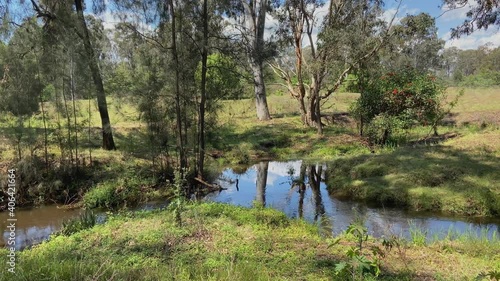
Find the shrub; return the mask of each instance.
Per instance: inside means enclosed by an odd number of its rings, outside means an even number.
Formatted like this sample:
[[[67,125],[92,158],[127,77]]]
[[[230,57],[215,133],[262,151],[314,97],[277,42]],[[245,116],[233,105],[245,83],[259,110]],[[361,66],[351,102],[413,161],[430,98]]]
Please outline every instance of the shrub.
[[[111,182],[107,182],[99,184],[85,194],[83,200],[85,208],[109,207],[113,207],[118,205],[117,199],[118,199],[115,195],[115,186]]]
[[[399,72],[391,72],[368,84],[365,88],[360,97],[352,107],[351,111],[356,118],[362,135],[365,128],[370,140],[374,143],[384,144],[390,139],[393,134],[399,130],[407,130],[417,125],[430,126],[435,128],[437,124],[444,116],[444,112],[442,104],[445,88],[437,82],[434,76],[426,74],[422,74],[410,68],[407,68]]]
[[[135,205],[145,198],[145,194],[141,191],[141,187],[145,184],[150,184],[138,178],[125,178],[115,181],[108,181],[100,183],[86,193],[83,198],[83,203],[86,208],[103,208],[114,209],[123,205]]]

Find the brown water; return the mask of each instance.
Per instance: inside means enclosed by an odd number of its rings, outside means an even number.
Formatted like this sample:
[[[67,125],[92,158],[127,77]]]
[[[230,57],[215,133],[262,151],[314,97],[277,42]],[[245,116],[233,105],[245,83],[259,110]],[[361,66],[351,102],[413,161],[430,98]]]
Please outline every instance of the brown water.
[[[400,209],[390,208],[374,208],[360,202],[346,201],[339,200],[330,194],[324,182],[325,172],[327,165],[314,165],[306,164],[301,161],[289,162],[261,162],[243,171],[237,171],[230,169],[226,169],[219,175],[218,183],[228,189],[221,192],[215,192],[206,196],[201,200],[219,202],[250,207],[256,201],[266,206],[281,210],[290,217],[303,219],[317,224],[324,233],[338,233],[344,231],[348,225],[358,218],[363,219],[371,235],[378,236],[394,234],[409,237],[413,228],[420,228],[425,232],[428,238],[441,238],[448,234],[450,230],[457,233],[462,233],[466,232],[490,238],[498,234],[500,227],[500,218],[493,218],[476,220],[466,217],[451,217],[433,213],[409,212]],[[50,235],[60,229],[64,221],[79,215],[82,210],[70,210],[60,209],[55,206],[43,206],[38,208],[16,210],[16,248],[21,249],[48,239]],[[1,229],[3,233],[0,244],[4,247],[10,234],[7,228],[8,211],[0,212]],[[165,207],[167,202],[154,202],[141,205],[137,209],[145,210]],[[101,212],[98,216],[98,221],[103,221],[105,214]]]
[[[77,209],[70,210],[60,209],[56,205],[44,206],[35,208],[15,209],[16,227],[16,235],[15,239],[16,248],[20,249],[30,245],[36,244],[49,238],[51,234],[59,230],[61,227],[64,221],[78,216],[81,212],[81,210]],[[6,228],[8,224],[6,219],[9,219],[9,212],[5,211],[0,212],[0,220],[2,224],[3,235],[0,241],[0,245],[5,246],[10,233]]]

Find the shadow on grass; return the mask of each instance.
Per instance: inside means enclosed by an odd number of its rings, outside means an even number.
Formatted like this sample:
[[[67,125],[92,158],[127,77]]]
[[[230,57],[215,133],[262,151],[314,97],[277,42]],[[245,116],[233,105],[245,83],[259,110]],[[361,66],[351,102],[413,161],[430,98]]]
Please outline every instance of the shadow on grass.
[[[147,156],[151,154],[153,148],[150,139],[150,137],[145,129],[134,128],[127,131],[126,133],[122,132],[114,132],[115,142],[118,150],[119,150],[132,155],[135,157],[143,159],[151,159]]]
[[[329,167],[327,178],[329,189],[336,196],[363,200],[379,206],[395,206],[424,211],[439,211],[464,215],[479,216],[492,216],[500,214],[500,170],[498,166],[500,158],[495,155],[455,149],[447,146],[429,146],[412,148],[408,147],[400,148],[392,152],[376,155],[364,155],[336,160]]]
[[[331,137],[334,136],[344,135],[355,136],[355,132],[348,128],[341,125],[325,126],[323,136],[318,135],[315,128],[311,128],[301,124],[298,118],[292,120],[274,116],[273,120],[266,122],[255,121],[255,123],[250,123],[245,126],[226,125],[218,129],[216,135],[209,138],[209,143],[216,149],[227,151],[235,148],[253,150],[272,156],[276,149],[290,149],[297,154],[306,154],[312,150],[327,146],[333,146],[337,144],[332,141]]]

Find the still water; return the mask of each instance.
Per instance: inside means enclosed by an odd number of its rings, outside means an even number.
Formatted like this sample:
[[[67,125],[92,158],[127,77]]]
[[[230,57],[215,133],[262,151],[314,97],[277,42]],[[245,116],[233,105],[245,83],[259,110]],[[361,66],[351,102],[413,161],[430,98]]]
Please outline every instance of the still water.
[[[206,196],[204,200],[221,202],[249,207],[256,202],[282,211],[292,218],[300,218],[316,223],[321,227],[334,233],[343,232],[351,222],[361,218],[372,235],[377,236],[396,234],[409,237],[411,228],[417,227],[426,231],[428,238],[443,237],[450,230],[461,233],[472,232],[479,234],[487,234],[491,238],[494,232],[500,232],[500,219],[493,219],[478,221],[473,221],[466,217],[447,217],[439,214],[416,212],[410,212],[393,208],[377,208],[369,207],[364,203],[349,201],[342,201],[332,196],[328,191],[324,182],[327,165],[321,164],[307,164],[300,161],[290,162],[261,162],[244,171],[236,172],[232,169],[225,169],[219,178],[219,184],[228,189],[218,193],[213,193]]]
[[[466,217],[448,217],[431,213],[412,212],[391,208],[376,208],[370,207],[363,203],[350,201],[342,201],[332,196],[328,191],[324,182],[327,165],[321,164],[306,164],[299,160],[289,162],[261,162],[246,169],[225,169],[219,176],[217,181],[225,190],[207,195],[201,200],[220,202],[236,205],[251,207],[256,202],[282,211],[292,218],[300,218],[318,224],[320,230],[324,233],[339,233],[345,230],[349,224],[357,219],[362,219],[372,235],[377,236],[396,234],[409,237],[411,229],[415,227],[425,230],[428,238],[443,237],[450,230],[461,233],[468,232],[486,235],[491,238],[495,232],[500,232],[500,219],[492,219],[480,221],[472,221]],[[18,250],[40,242],[49,238],[51,234],[60,229],[64,221],[78,216],[82,211],[60,209],[53,205],[29,209],[16,209],[16,246]],[[9,233],[6,229],[8,212],[0,212],[1,229],[3,234],[0,240],[0,246],[5,246]],[[143,204],[136,209],[149,209],[165,207],[167,202]],[[104,214],[98,214],[98,221],[104,220]]]

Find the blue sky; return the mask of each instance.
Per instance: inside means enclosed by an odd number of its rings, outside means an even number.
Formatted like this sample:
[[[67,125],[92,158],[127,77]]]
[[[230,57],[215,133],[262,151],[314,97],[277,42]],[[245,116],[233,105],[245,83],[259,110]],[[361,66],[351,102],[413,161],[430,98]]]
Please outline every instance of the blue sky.
[[[492,47],[500,47],[500,35],[499,28],[495,26],[490,27],[487,31],[481,30],[476,32],[469,36],[463,36],[459,39],[454,40],[450,40],[450,28],[460,25],[466,17],[466,12],[470,9],[470,5],[474,5],[473,1],[469,1],[470,4],[461,9],[451,10],[447,7],[440,7],[442,1],[438,0],[403,0],[398,17],[403,17],[407,14],[417,14],[423,12],[425,12],[436,18],[436,25],[438,28],[438,35],[441,39],[446,40],[446,47],[456,46],[461,49],[473,49],[491,42]],[[386,16],[393,15],[397,4],[396,0],[388,0],[386,3]]]

